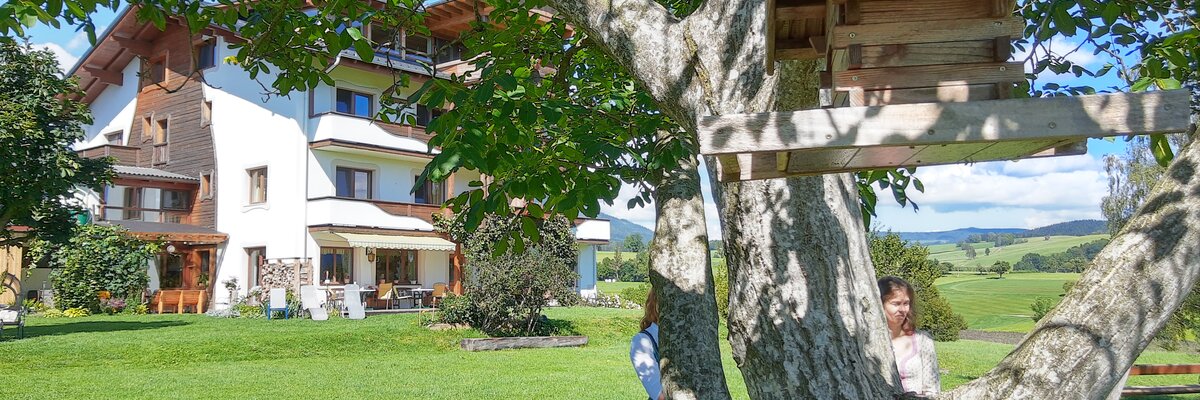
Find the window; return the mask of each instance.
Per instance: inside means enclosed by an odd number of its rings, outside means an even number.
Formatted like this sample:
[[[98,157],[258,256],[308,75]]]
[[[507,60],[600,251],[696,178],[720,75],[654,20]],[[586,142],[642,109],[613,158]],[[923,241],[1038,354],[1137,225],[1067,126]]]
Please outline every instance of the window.
[[[460,44],[451,45],[452,40],[434,37],[434,46],[431,50],[436,57],[436,63],[440,64],[448,62],[461,60],[465,52],[465,47]]]
[[[111,132],[104,134],[106,141],[109,145],[118,145],[118,146],[123,144],[123,131],[114,131],[116,132]]]
[[[201,106],[200,119],[201,127],[205,127],[211,125],[212,113],[212,101],[202,101]]]
[[[418,126],[428,126],[432,120],[442,115],[446,111],[439,109],[430,109],[422,105],[417,104],[416,107],[414,124]]]
[[[324,285],[342,285],[351,282],[352,253],[352,249],[348,248],[341,248],[321,247],[320,270],[320,278]]]
[[[396,284],[418,284],[417,267],[417,250],[378,249],[376,254],[375,271],[375,279],[376,283],[381,283],[390,282]]]
[[[338,167],[336,170],[336,196],[361,199],[368,199],[373,198],[372,171],[357,169]]]
[[[142,220],[142,212],[141,208],[142,204],[142,188],[132,187],[125,187],[124,189],[122,207],[124,208],[122,218],[124,220]]]
[[[371,117],[373,108],[373,99],[371,95],[366,94],[339,88],[336,94],[336,112],[366,117]]]
[[[153,141],[153,165],[167,164],[169,160],[169,119],[160,119],[151,124]]]
[[[212,176],[212,172],[201,174],[200,189],[200,199],[211,199],[213,195]]]
[[[267,170],[266,166],[261,168],[252,169],[247,171],[249,179],[249,204],[257,204],[267,202]]]
[[[215,49],[215,39],[210,39],[197,46],[195,50],[197,67],[197,70],[202,70],[214,67],[216,58]]]
[[[374,43],[379,46],[381,50],[395,50],[402,47],[398,45],[401,40],[397,30],[385,28],[379,25],[372,24],[370,32],[370,40]]]
[[[199,257],[200,275],[197,284],[201,286],[206,286],[210,284],[211,264],[211,251],[207,250],[201,250],[197,252],[198,259]]]
[[[161,208],[165,210],[188,210],[188,202],[189,192],[182,190],[173,190],[163,189],[161,192]]]
[[[159,84],[164,82],[166,78],[166,57],[163,56],[150,61],[143,72],[142,79],[143,87]]]
[[[429,47],[431,41],[428,37],[412,34],[407,34],[405,38],[405,49],[410,53],[414,53],[422,55],[426,55],[430,52]]]
[[[143,143],[147,140],[153,138],[154,133],[153,120],[153,116],[147,116],[143,118],[142,131],[142,137]]]
[[[160,282],[159,287],[165,289],[181,288],[183,285],[183,261],[181,255],[175,254],[160,254],[158,258],[158,269]]]
[[[426,180],[425,184],[415,190],[414,201],[421,204],[429,204],[440,205],[446,201],[446,194],[444,182],[434,182]],[[415,177],[414,182],[418,179]]]
[[[244,248],[247,255],[248,264],[247,287],[261,286],[262,268],[266,263],[266,247],[254,247],[252,248]]]

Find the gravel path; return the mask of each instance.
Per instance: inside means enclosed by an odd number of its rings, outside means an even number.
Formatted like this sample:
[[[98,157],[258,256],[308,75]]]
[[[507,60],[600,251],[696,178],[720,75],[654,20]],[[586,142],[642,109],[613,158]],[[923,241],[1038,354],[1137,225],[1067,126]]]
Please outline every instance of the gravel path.
[[[962,330],[959,335],[960,339],[984,341],[1014,345],[1024,337],[1025,333],[1007,332],[1000,332],[973,330]]]

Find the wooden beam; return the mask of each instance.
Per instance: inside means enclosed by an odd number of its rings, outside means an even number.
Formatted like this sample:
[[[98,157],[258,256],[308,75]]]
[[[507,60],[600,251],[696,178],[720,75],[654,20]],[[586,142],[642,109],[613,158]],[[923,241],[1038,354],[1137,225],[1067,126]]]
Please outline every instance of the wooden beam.
[[[1200,374],[1200,364],[1159,364],[1155,365],[1134,365],[1130,371],[1130,375],[1159,375],[1182,374]]]
[[[873,46],[852,45],[847,48],[851,53],[851,68],[880,68],[948,64],[1003,62],[1008,59],[996,59],[995,40],[981,40],[938,43],[900,44]],[[859,49],[857,54],[853,53],[855,48]]]
[[[993,100],[1001,98],[996,84],[979,84],[975,85],[963,85],[902,89],[890,89],[866,91],[849,91],[850,105],[855,106],[879,106],[893,104],[929,103],[940,102],[959,102]]]
[[[834,72],[834,88],[840,90],[855,88],[867,90],[905,88],[987,83],[1012,82],[1024,80],[1023,63],[1005,63],[955,64],[866,69]]]
[[[993,0],[995,5],[992,16],[997,17],[1009,16],[1013,14],[1017,4],[1017,0]]]
[[[109,71],[104,69],[85,66],[81,69],[96,78],[99,82],[111,85],[120,86],[123,84],[123,75],[118,72]]]
[[[776,44],[775,58],[779,60],[810,60],[822,58],[823,53],[812,47],[808,40],[789,40],[785,41],[777,41]]]
[[[138,56],[147,57],[153,55],[153,47],[151,43],[139,40],[114,36],[110,36],[114,41],[122,47]]]
[[[766,50],[766,73],[773,76],[774,70],[774,66],[776,59],[776,34],[779,24],[775,19],[775,8],[776,0],[767,0],[767,11]]]
[[[1182,89],[1140,93],[1120,93],[1066,97],[1013,99],[958,103],[930,103],[823,109],[784,112],[701,117],[699,121],[699,141],[701,153],[707,155],[765,153],[771,154],[804,149],[863,148],[894,145],[933,145],[974,142],[1068,139],[1135,134],[1182,132],[1188,128],[1190,91]]]
[[[1018,16],[1002,18],[968,19],[930,22],[924,21],[885,23],[866,25],[848,25],[835,26],[831,36],[833,48],[841,48],[856,44],[865,45],[873,45],[950,42],[994,39],[1001,36],[1020,37],[1025,27],[1025,20]]]
[[[943,22],[951,20],[982,18],[992,17],[996,6],[992,1],[976,0],[916,0],[894,1],[861,0],[859,24],[879,24],[899,22],[922,22],[931,23],[935,21]]]

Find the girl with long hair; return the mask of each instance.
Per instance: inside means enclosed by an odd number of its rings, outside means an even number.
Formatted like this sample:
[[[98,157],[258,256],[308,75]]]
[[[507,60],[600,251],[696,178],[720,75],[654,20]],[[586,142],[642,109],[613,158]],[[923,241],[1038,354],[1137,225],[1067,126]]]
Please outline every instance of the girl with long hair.
[[[940,392],[940,378],[936,354],[932,337],[928,332],[915,330],[916,313],[913,308],[915,292],[911,284],[899,277],[887,276],[878,280],[878,286],[891,338],[894,355],[904,391],[924,397],[934,396]]]
[[[641,331],[634,335],[631,342],[630,359],[634,369],[640,380],[650,400],[664,398],[662,390],[659,360],[658,341],[658,327],[657,323],[659,319],[657,300],[652,287],[648,293],[643,316],[640,323]]]

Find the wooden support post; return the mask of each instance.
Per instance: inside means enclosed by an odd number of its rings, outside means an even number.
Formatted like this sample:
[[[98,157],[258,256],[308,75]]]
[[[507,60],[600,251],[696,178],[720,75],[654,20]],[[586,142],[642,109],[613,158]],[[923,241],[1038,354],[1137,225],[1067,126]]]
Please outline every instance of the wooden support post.
[[[153,47],[151,43],[135,39],[116,36],[115,35],[110,37],[122,47],[138,56],[145,57],[150,57],[153,53]]]
[[[205,290],[200,290],[199,297],[197,304],[197,314],[204,314],[204,306],[206,303],[206,295]]]
[[[123,83],[123,78],[122,73],[105,70],[104,69],[85,65],[82,70],[96,78],[99,82],[120,87]]]

